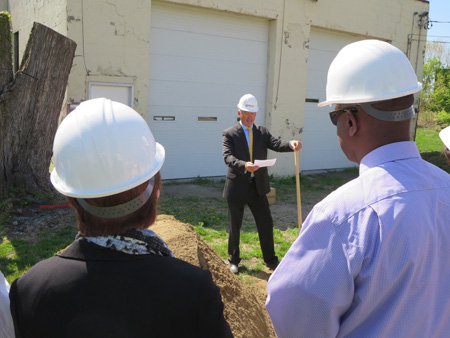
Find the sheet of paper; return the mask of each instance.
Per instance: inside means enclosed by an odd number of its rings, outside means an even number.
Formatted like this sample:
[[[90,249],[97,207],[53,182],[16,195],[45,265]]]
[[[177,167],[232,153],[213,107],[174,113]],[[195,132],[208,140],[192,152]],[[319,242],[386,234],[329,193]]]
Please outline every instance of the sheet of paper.
[[[276,162],[276,158],[272,159],[264,160],[256,160],[255,159],[254,164],[260,167],[268,167],[273,166]]]

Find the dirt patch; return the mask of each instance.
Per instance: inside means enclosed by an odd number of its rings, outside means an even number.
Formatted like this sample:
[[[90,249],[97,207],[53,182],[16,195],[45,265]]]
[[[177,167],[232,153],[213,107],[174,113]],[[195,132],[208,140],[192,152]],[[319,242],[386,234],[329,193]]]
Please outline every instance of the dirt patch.
[[[182,196],[189,196],[205,198],[221,198],[223,189],[207,186],[192,184],[185,184],[181,185],[164,185],[161,194],[166,195],[171,197]]]
[[[10,224],[5,230],[5,235],[9,238],[19,238],[24,240],[33,242],[41,231],[48,230],[57,230],[68,225],[76,225],[75,212],[68,206],[64,197],[57,195],[54,199],[48,200],[41,200],[28,196],[20,198],[11,198],[6,201],[5,211],[10,215]]]

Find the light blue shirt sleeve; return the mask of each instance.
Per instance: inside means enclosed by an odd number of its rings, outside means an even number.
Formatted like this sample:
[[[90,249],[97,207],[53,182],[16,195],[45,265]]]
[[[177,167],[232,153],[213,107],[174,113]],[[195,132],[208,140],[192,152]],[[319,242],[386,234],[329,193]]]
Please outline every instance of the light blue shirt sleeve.
[[[335,227],[317,207],[308,217],[303,226],[302,232],[269,280],[266,307],[270,314],[273,325],[278,338],[307,337],[336,337],[339,331],[341,318],[351,306],[354,296],[354,269],[359,268],[354,265],[362,264],[362,260],[357,258],[351,264],[347,252],[357,252],[343,235],[336,231]],[[377,218],[373,217],[372,222]]]

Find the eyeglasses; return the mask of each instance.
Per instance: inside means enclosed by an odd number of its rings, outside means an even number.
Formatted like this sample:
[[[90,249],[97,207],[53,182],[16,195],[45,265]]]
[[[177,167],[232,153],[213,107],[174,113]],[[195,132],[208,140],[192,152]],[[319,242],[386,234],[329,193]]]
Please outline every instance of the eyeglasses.
[[[338,117],[343,113],[349,111],[352,113],[357,113],[358,111],[357,107],[345,107],[345,108],[333,111],[329,113],[330,119],[333,125],[337,126]]]

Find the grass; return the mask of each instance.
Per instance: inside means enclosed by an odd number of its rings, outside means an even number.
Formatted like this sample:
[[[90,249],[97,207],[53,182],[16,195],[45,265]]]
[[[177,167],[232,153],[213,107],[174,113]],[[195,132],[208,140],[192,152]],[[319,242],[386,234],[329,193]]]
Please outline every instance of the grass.
[[[54,255],[59,251],[69,245],[75,237],[76,231],[74,226],[69,225],[57,231],[47,230],[37,234],[37,240],[29,241],[18,238],[14,238],[10,240],[3,236],[0,241],[0,266],[2,272],[10,283],[15,279],[22,275],[35,264],[41,260],[45,259]]]
[[[419,150],[421,153],[426,152],[432,152],[439,151],[443,148],[443,144],[439,136],[439,130],[433,127],[426,128],[422,127],[418,127],[416,135],[416,140],[415,140]]]
[[[26,240],[18,238],[9,238],[5,235],[6,229],[11,222],[11,217],[7,201],[1,201],[0,206],[0,269],[5,275],[10,283],[25,272],[37,262],[53,255],[68,245],[74,238],[76,231],[73,225],[69,225],[56,231],[52,230],[43,231],[32,240]],[[210,246],[225,260],[227,256],[228,224],[226,199],[220,198],[174,197],[162,197],[160,203],[160,213],[172,215],[181,222],[192,224],[195,229]],[[261,272],[264,268],[262,261],[259,241],[253,219],[247,215],[244,219],[241,238],[241,249],[242,257],[240,278],[247,282],[251,283],[247,276]],[[357,168],[351,168],[340,171],[301,176],[302,201],[308,202],[310,196],[327,194],[357,175]],[[425,128],[419,127],[417,131],[416,142],[423,158],[450,172],[450,168],[440,152],[443,145],[435,128]],[[277,200],[287,203],[292,203],[294,211],[296,207],[295,177],[271,177],[271,181],[277,189]],[[285,255],[290,246],[298,235],[298,229],[295,225],[280,229],[274,229],[275,252],[281,259]],[[188,182],[165,182],[164,184],[174,184],[182,186],[187,183],[222,188],[225,181],[199,178]]]
[[[416,134],[416,143],[419,150],[423,159],[429,162],[434,164],[445,171],[450,172],[450,166],[448,165],[444,156],[441,152],[444,145],[443,144],[439,136],[439,129],[432,127],[418,127]]]

